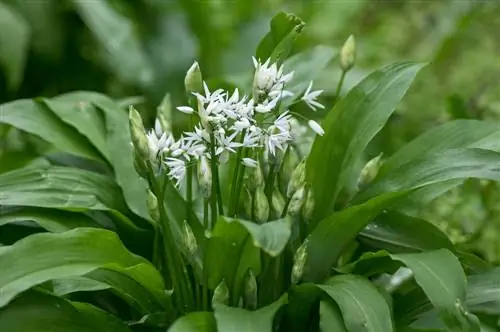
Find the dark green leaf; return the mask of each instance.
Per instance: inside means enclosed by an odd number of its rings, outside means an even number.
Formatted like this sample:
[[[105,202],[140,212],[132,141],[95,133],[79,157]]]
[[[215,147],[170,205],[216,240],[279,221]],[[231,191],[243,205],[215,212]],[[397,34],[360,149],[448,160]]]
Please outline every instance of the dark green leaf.
[[[340,332],[347,332],[346,328],[344,325],[342,317],[338,307],[331,303],[326,301],[320,301],[320,331],[325,332],[331,331]]]
[[[216,332],[217,330],[214,315],[210,312],[194,312],[180,318],[176,321],[172,325],[168,330],[168,332]]]
[[[17,242],[13,245],[5,248],[0,252],[0,266],[8,266],[0,275],[0,307],[4,306],[20,293],[32,287],[47,281],[58,278],[81,276],[100,268],[107,268],[121,272],[141,285],[156,295],[163,289],[163,281],[160,275],[148,261],[127,251],[115,233],[106,230],[87,228],[79,228],[62,233],[44,233],[32,235]]]
[[[48,109],[41,106],[32,100],[22,99],[0,105],[2,112],[0,119],[0,123],[5,123],[13,126],[21,130],[36,135],[55,146],[55,148],[75,155],[100,161],[102,158],[89,142],[71,127],[66,124]]]
[[[218,331],[225,332],[233,331],[244,332],[253,332],[257,331],[262,332],[273,332],[273,327],[274,317],[280,308],[287,303],[287,298],[285,294],[278,300],[267,306],[254,311],[250,311],[238,308],[229,307],[220,303],[216,303],[214,309],[215,320],[216,320]]]
[[[484,313],[490,315],[500,315],[500,266],[490,271],[481,274],[473,275],[468,278],[468,287],[466,301],[468,308],[473,312]]]
[[[22,82],[25,64],[27,58],[29,47],[30,29],[28,24],[22,15],[9,6],[5,2],[0,2],[0,65],[3,67],[8,87],[15,90]]]
[[[2,330],[10,332],[35,332],[39,331],[64,332],[93,332],[97,331],[116,332],[132,332],[125,324],[115,317],[89,304],[79,303],[72,303],[60,298],[41,293],[34,292],[30,292],[13,301],[10,305],[0,310],[0,319]]]
[[[407,90],[422,65],[413,63],[397,63],[383,68],[372,73],[350,91],[328,114],[322,124],[326,134],[316,138],[313,145],[307,161],[307,179],[311,183],[316,203],[314,216],[317,221],[326,217],[332,212],[338,194],[352,174],[354,165],[361,157],[366,147],[371,140],[382,128]]]
[[[388,304],[384,298],[374,286],[367,280],[358,276],[350,275],[342,275],[331,278],[326,285],[317,285],[326,293],[338,304],[346,327],[349,332],[386,332],[393,331],[391,312]]]
[[[283,62],[288,56],[291,51],[295,41],[302,31],[304,27],[304,22],[292,14],[288,14],[280,11],[271,21],[270,26],[270,30],[262,40],[259,45],[256,52],[256,57],[262,61],[266,61],[270,57],[272,62]]]

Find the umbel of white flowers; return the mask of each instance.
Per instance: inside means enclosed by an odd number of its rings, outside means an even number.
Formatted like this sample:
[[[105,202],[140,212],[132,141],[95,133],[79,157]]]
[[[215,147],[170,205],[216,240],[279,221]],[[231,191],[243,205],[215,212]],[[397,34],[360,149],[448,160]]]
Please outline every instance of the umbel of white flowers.
[[[178,111],[197,117],[199,121],[192,132],[185,132],[176,141],[170,132],[166,132],[157,118],[154,128],[147,133],[147,138],[149,158],[153,165],[162,170],[179,186],[185,177],[187,166],[200,162],[204,165],[198,173],[203,174],[211,181],[211,174],[208,170],[207,164],[215,154],[216,162],[222,163],[228,160],[228,154],[233,153],[242,148],[247,148],[251,152],[240,161],[247,167],[257,167],[259,151],[263,151],[270,158],[275,158],[278,152],[282,152],[297,138],[294,134],[302,130],[294,130],[298,122],[293,116],[304,117],[291,112],[281,105],[291,105],[302,101],[314,111],[318,108],[323,109],[323,105],[316,100],[323,90],[313,91],[311,82],[303,95],[297,97],[290,91],[286,90],[286,86],[293,78],[293,71],[285,74],[283,65],[279,66],[269,59],[262,63],[253,57],[253,62],[255,69],[252,96],[241,95],[237,88],[231,93],[222,89],[210,91],[206,83],[202,81],[200,68],[196,62],[190,67],[185,80],[188,92],[195,96],[197,105],[176,107]],[[322,127],[315,120],[307,120],[309,127],[318,135],[324,135]],[[192,87],[198,83],[199,89]]]

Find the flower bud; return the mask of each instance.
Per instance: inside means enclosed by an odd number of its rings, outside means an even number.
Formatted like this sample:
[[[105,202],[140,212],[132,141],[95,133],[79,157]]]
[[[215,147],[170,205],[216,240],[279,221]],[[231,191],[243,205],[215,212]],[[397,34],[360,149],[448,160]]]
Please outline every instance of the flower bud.
[[[340,53],[340,66],[342,70],[346,72],[348,71],[354,66],[356,58],[356,50],[355,39],[353,35],[350,35],[342,47]]]
[[[152,191],[148,189],[147,202],[148,211],[151,217],[155,222],[159,222],[160,220],[160,216],[157,198]]]
[[[285,205],[285,201],[282,195],[279,190],[274,190],[272,194],[272,202],[271,202],[273,210],[274,210],[276,215],[279,216],[280,216],[283,210]]]
[[[280,171],[280,176],[281,184],[285,187],[286,187],[290,180],[293,172],[297,165],[298,165],[299,161],[298,157],[294,149],[290,148],[289,148],[285,154],[282,165]]]
[[[214,292],[212,299],[212,305],[216,304],[217,303],[228,304],[229,298],[229,290],[224,279],[215,289]]]
[[[299,215],[305,200],[305,189],[303,185],[302,187],[297,190],[291,197],[288,209],[288,214],[291,216],[295,216]]]
[[[191,255],[195,255],[198,249],[198,247],[196,239],[192,230],[190,226],[185,219],[183,222],[183,241],[185,246],[188,250]]]
[[[244,178],[246,186],[249,190],[253,194],[259,186],[260,188],[264,183],[264,179],[261,168],[258,164],[257,167],[249,168],[248,167],[244,169]]]
[[[311,220],[313,215],[315,204],[312,187],[311,189],[310,187],[307,191],[306,199],[302,209],[302,214],[305,221],[308,222]]]
[[[252,310],[256,309],[257,305],[257,291],[258,291],[256,278],[251,269],[250,269],[247,274],[245,279],[244,286],[244,297],[246,308]]]
[[[134,147],[132,143],[131,142],[132,147],[132,151],[134,160],[133,161],[134,167],[136,171],[143,179],[147,179],[148,175],[148,168],[145,162],[145,160],[140,157],[137,152],[135,147]]]
[[[252,205],[253,201],[252,193],[250,191],[247,186],[245,186],[242,199],[243,199],[242,203],[245,214],[249,220],[251,218],[253,207]]]
[[[319,123],[313,120],[309,120],[308,123],[308,125],[317,135],[322,136],[326,133]]]
[[[261,185],[256,191],[254,195],[254,202],[253,207],[254,211],[254,215],[257,222],[262,223],[267,221],[269,217],[269,203],[263,188]]]
[[[202,92],[203,90],[203,80],[201,71],[197,61],[196,63],[196,60],[188,70],[186,74],[184,82],[186,91],[190,94],[193,92]]]
[[[163,130],[163,132],[170,133],[172,132],[171,121],[172,123],[172,104],[170,94],[166,94],[163,99],[159,106],[157,108],[157,118],[159,121]]]
[[[369,161],[368,162],[364,167],[361,172],[357,183],[357,188],[360,189],[367,185],[368,184],[373,181],[373,180],[376,176],[382,165],[382,159],[383,154],[382,153],[377,156]]]
[[[139,157],[145,160],[149,160],[149,146],[148,141],[142,119],[138,111],[133,108],[133,106],[130,106],[129,111],[129,123],[131,135],[131,139],[134,146],[136,152]]]
[[[306,172],[306,162],[304,158],[297,166],[293,172],[290,180],[288,184],[287,193],[287,197],[290,198],[299,188],[303,186],[305,182]]]
[[[198,166],[197,172],[198,178],[199,187],[202,197],[206,198],[210,197],[212,184],[212,174],[210,164],[206,156],[201,156],[197,166]]]
[[[294,256],[294,263],[292,269],[291,276],[291,280],[292,284],[297,284],[301,279],[304,273],[304,270],[307,259],[307,252],[308,238],[306,238],[303,244],[299,247]]]

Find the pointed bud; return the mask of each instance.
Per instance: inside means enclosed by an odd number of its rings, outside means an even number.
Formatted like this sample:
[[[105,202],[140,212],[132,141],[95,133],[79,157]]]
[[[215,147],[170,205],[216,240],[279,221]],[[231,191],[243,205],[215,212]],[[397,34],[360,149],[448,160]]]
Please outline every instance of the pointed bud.
[[[357,183],[357,188],[360,189],[364,187],[373,181],[373,180],[376,176],[382,165],[383,164],[382,159],[383,154],[382,153],[377,156],[369,161],[368,162],[364,167],[361,172]]]
[[[133,108],[133,106],[130,106],[129,111],[129,123],[131,135],[131,139],[134,146],[135,150],[139,157],[145,160],[149,160],[149,146],[148,141],[142,119],[138,111]]]
[[[186,74],[184,82],[186,91],[190,94],[193,92],[203,92],[203,80],[201,71],[197,61],[195,61],[191,67],[188,70]]]
[[[212,300],[212,306],[216,303],[221,303],[227,305],[229,300],[229,290],[224,279],[222,282],[215,288]]]
[[[303,205],[304,205],[305,199],[305,189],[303,185],[302,187],[297,190],[291,197],[288,209],[288,214],[291,216],[295,216],[299,215]]]
[[[198,178],[199,187],[202,197],[206,198],[210,197],[212,184],[212,174],[211,170],[210,163],[206,157],[202,156],[199,161],[197,166],[198,166],[197,172]]]
[[[269,204],[268,200],[264,191],[264,189],[261,185],[256,191],[254,195],[254,215],[257,222],[262,223],[267,221],[269,217]]]
[[[274,210],[275,214],[276,215],[280,217],[285,205],[285,201],[282,195],[279,190],[274,190],[272,194],[272,202],[271,202],[273,210]]]
[[[142,157],[140,157],[132,143],[132,151],[134,159],[133,164],[134,162],[134,167],[136,171],[143,179],[147,179],[148,175],[148,168],[145,162],[145,159],[142,159]]]
[[[190,226],[185,219],[183,222],[183,240],[184,244],[188,250],[191,255],[195,255],[196,251],[197,253],[198,247],[197,242],[193,232]]]
[[[299,161],[297,154],[294,149],[290,148],[288,148],[286,153],[283,159],[283,162],[280,171],[280,178],[282,185],[286,187],[290,180],[293,172],[297,165],[298,165]]]
[[[302,214],[305,221],[307,222],[311,221],[313,215],[315,204],[312,187],[311,189],[310,187],[307,191],[306,199],[302,209]]]
[[[244,288],[244,299],[246,307],[246,309],[255,310],[257,306],[257,291],[258,291],[256,278],[251,269],[250,269],[247,274],[245,279]]]
[[[172,125],[171,127],[172,119],[172,106],[170,94],[167,93],[160,104],[157,108],[157,117],[159,121],[164,132],[169,133],[173,132],[172,131]]]
[[[242,202],[243,208],[248,219],[250,219],[252,214],[253,206],[252,207],[253,199],[252,194],[248,188],[249,187],[245,186],[244,191],[242,197]]]
[[[294,263],[292,269],[291,276],[291,280],[292,284],[297,284],[301,279],[304,273],[304,270],[307,259],[307,252],[308,238],[306,238],[303,244],[299,247],[294,256]]]
[[[155,222],[159,222],[160,220],[160,215],[159,210],[157,197],[154,195],[152,191],[148,189],[147,201],[148,211],[151,217]]]
[[[342,70],[346,72],[348,71],[354,66],[356,58],[356,50],[355,39],[353,35],[350,35],[342,47],[340,53],[340,66]]]
[[[319,123],[313,120],[309,120],[308,123],[308,125],[317,135],[322,136],[326,133]]]
[[[305,184],[306,168],[306,162],[304,158],[297,166],[293,172],[289,183],[288,184],[287,193],[287,197],[289,198],[301,187]]]
[[[244,169],[244,181],[247,187],[251,193],[254,193],[257,189],[257,188],[262,186],[264,183],[264,179],[260,165],[257,165],[257,167],[247,168]]]

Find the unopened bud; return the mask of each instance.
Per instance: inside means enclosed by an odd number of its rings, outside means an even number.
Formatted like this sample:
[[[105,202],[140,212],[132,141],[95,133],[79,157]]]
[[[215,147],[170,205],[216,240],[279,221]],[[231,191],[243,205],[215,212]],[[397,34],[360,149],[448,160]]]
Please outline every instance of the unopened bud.
[[[248,167],[244,169],[244,176],[245,184],[252,194],[253,193],[257,190],[257,188],[262,186],[264,183],[264,177],[262,173],[261,167],[258,165],[257,167],[249,168]]]
[[[132,150],[134,161],[133,160],[134,167],[136,171],[143,179],[147,179],[148,173],[148,168],[144,159],[137,153],[135,148],[131,142],[132,146]]]
[[[287,188],[287,197],[291,197],[299,188],[303,186],[305,182],[306,170],[306,163],[304,158],[297,166],[293,172]]]
[[[212,184],[212,174],[211,170],[210,163],[206,157],[202,156],[199,161],[197,170],[199,186],[202,197],[206,198],[210,197]]]
[[[185,219],[183,222],[183,240],[184,244],[188,250],[191,255],[195,255],[197,251],[198,247],[196,239],[192,230],[190,226]]]
[[[272,194],[272,202],[271,202],[273,210],[274,210],[276,215],[279,216],[280,216],[283,210],[285,205],[285,201],[282,195],[279,190],[274,190]]]
[[[256,191],[254,195],[254,215],[257,222],[262,223],[267,221],[269,217],[269,204],[268,200],[264,191],[264,189],[261,185]]]
[[[348,71],[354,66],[356,58],[356,50],[355,39],[353,35],[350,35],[342,47],[340,53],[340,65],[342,70],[346,72]]]
[[[308,238],[306,238],[303,244],[299,247],[294,256],[294,261],[291,274],[291,280],[292,284],[297,284],[301,279],[304,273],[304,270],[307,259],[307,252]]]
[[[151,217],[155,222],[159,222],[160,220],[160,216],[158,202],[157,198],[152,191],[148,189],[147,202],[148,211]]]
[[[290,216],[294,216],[299,215],[305,200],[305,189],[303,185],[302,187],[297,190],[291,197],[288,209],[288,213]]]
[[[369,161],[367,163],[362,170],[358,179],[357,186],[359,190],[368,184],[373,181],[373,180],[376,176],[382,165],[382,158],[383,154],[382,153],[377,156]]]
[[[159,121],[164,132],[171,133],[172,131],[171,123],[172,121],[172,104],[170,94],[166,94],[163,99],[159,106],[157,108],[157,118]]]
[[[130,106],[129,111],[129,123],[131,135],[131,139],[134,146],[136,152],[141,158],[145,160],[149,159],[149,147],[148,140],[146,136],[146,132],[140,115],[137,110],[134,109],[133,106]]]
[[[245,300],[246,309],[254,310],[257,306],[257,291],[258,291],[256,278],[251,269],[250,269],[247,274],[245,279],[244,288],[244,302]]]
[[[249,220],[252,214],[253,206],[252,207],[253,200],[252,196],[253,196],[249,189],[245,186],[243,194],[243,202],[242,202],[245,213],[247,217]]]
[[[229,298],[229,290],[224,279],[222,282],[215,288],[214,293],[212,299],[212,306],[216,303],[228,304]]]
[[[308,222],[311,220],[313,215],[315,204],[312,187],[307,192],[306,199],[302,209],[302,214],[305,221]]]
[[[203,90],[203,80],[201,71],[197,61],[196,63],[196,60],[188,70],[186,74],[184,82],[185,86],[186,92],[190,94],[193,92],[202,92]]]
[[[281,179],[283,185],[286,186],[289,182],[291,178],[293,172],[297,165],[298,165],[299,161],[298,157],[294,149],[290,148],[288,148],[286,153],[283,159],[283,162],[280,171],[280,181]]]

